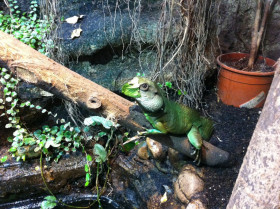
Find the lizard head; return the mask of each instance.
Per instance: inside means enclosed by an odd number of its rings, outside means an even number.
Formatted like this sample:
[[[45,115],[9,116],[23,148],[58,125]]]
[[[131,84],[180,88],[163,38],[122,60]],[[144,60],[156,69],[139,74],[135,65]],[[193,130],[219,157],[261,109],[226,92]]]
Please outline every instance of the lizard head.
[[[146,78],[140,77],[134,77],[132,80],[122,86],[122,93],[130,97],[135,98],[144,111],[153,112],[155,112],[159,110],[163,107],[163,97],[160,89],[157,84],[150,80]]]

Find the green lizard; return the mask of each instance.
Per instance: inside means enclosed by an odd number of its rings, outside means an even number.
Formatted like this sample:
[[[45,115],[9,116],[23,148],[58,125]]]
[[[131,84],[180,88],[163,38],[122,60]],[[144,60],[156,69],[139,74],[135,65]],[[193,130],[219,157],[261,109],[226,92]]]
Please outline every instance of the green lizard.
[[[139,133],[142,135],[149,134],[169,134],[181,135],[186,134],[191,144],[196,150],[191,154],[195,155],[195,162],[200,165],[201,152],[201,148],[203,144],[203,139],[206,140],[210,139],[213,129],[213,123],[210,119],[203,117],[195,110],[183,105],[174,102],[169,100],[165,97],[163,92],[157,84],[151,81],[146,78],[140,77],[135,77],[130,81],[122,86],[122,93],[130,97],[135,98],[137,102],[143,111],[146,118],[152,125],[154,129],[149,129],[144,132]]]

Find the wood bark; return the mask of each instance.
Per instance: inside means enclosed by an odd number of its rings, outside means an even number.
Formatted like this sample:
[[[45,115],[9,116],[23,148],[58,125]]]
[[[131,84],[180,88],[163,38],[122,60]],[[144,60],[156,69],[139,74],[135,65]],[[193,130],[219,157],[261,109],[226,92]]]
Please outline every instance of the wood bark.
[[[280,59],[278,59],[278,63],[274,78],[267,98],[259,120],[257,124],[245,156],[228,205],[227,209],[239,208],[278,209],[280,208],[280,128],[280,69]]]
[[[266,0],[264,11],[264,13],[261,21],[261,25],[259,27],[261,16],[262,1],[260,0],[258,2],[258,4],[255,20],[253,33],[252,34],[252,38],[250,54],[248,63],[248,67],[251,71],[257,57],[258,52],[260,44],[263,34],[266,23],[267,18],[270,10],[271,4],[272,3],[271,0]]]
[[[44,55],[40,53],[11,36],[0,31],[0,66],[9,68],[13,73],[26,82],[31,83],[64,99],[70,101],[111,119],[116,120],[122,125],[134,131],[144,131],[143,125],[148,128],[148,125],[143,115],[136,110],[138,108],[133,108],[134,103],[131,102],[101,86],[89,80],[48,58]],[[228,165],[230,159],[228,153],[204,141],[204,146],[202,152],[202,163],[213,166],[218,165]],[[169,146],[188,156],[194,158],[191,154],[193,152],[189,143],[187,137],[178,137],[168,136],[156,137],[152,136],[151,138]]]

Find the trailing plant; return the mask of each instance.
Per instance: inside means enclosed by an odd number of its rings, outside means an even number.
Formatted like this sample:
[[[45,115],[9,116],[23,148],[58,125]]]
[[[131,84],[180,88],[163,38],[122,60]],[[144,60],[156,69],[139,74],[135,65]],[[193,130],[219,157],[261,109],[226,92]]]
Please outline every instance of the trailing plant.
[[[0,11],[0,30],[7,33],[12,34],[16,38],[26,44],[37,50],[42,53],[46,53],[47,47],[52,48],[53,44],[51,40],[44,41],[45,35],[49,32],[50,28],[50,24],[47,20],[43,20],[39,18],[38,11],[39,7],[36,0],[30,1],[30,11],[27,13],[20,11],[17,0],[7,0],[7,6],[10,11],[10,15],[6,14],[2,11]]]
[[[43,155],[47,161],[53,160],[58,163],[59,159],[64,155],[68,153],[75,152],[79,149],[85,153],[86,157],[86,163],[84,169],[86,173],[85,178],[85,187],[89,186],[92,182],[92,176],[91,165],[94,161],[96,164],[95,187],[98,202],[100,205],[100,196],[104,190],[109,176],[110,167],[107,161],[114,148],[110,144],[114,139],[121,138],[117,132],[119,125],[110,120],[97,116],[92,116],[84,119],[82,127],[73,127],[70,122],[67,122],[63,119],[58,119],[57,115],[45,109],[38,105],[34,105],[30,101],[20,102],[17,96],[17,87],[19,80],[15,78],[4,68],[0,68],[0,81],[2,86],[3,96],[0,100],[0,108],[3,112],[0,117],[6,117],[8,121],[4,128],[13,129],[13,136],[8,137],[8,141],[11,142],[11,148],[8,150],[17,161],[21,160],[25,161],[27,158],[40,157],[40,165],[42,178],[51,196],[46,197],[42,204],[42,208],[53,208],[58,202],[62,204],[61,200],[57,199],[48,187],[43,175],[42,160]],[[47,114],[57,119],[55,126],[44,125],[39,129],[31,132],[21,120],[19,114],[24,108],[35,109],[43,114]],[[86,150],[84,142],[92,139],[98,142],[101,140],[106,142],[104,146],[100,144],[96,143],[91,151]],[[104,185],[100,189],[99,181],[99,177],[101,173],[106,173]],[[128,151],[134,147],[136,143],[130,143],[121,147],[123,151]],[[5,156],[0,159],[0,163],[4,163],[9,157]],[[127,140],[128,133],[125,133],[122,139]]]

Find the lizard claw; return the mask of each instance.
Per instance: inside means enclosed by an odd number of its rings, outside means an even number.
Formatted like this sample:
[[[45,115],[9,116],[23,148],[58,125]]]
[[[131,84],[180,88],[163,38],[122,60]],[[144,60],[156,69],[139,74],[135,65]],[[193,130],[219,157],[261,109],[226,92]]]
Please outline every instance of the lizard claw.
[[[201,161],[201,150],[200,149],[196,149],[196,148],[192,146],[192,149],[194,149],[192,153],[190,154],[196,157],[195,158],[193,162],[195,162],[197,166],[199,166]]]
[[[200,149],[196,149],[195,152],[196,157],[195,158],[193,162],[195,162],[197,166],[199,166],[201,161],[201,150]]]

